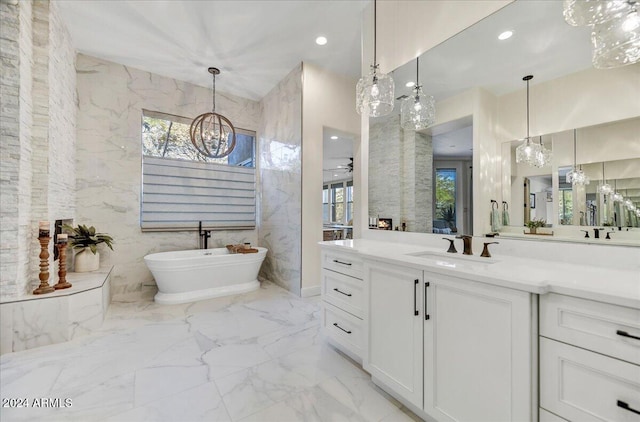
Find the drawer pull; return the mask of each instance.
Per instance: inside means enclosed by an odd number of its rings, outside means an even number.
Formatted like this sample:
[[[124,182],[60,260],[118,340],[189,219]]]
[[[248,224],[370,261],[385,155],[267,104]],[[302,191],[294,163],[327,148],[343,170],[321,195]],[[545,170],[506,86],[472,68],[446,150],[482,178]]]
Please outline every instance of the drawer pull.
[[[347,330],[339,326],[338,323],[333,323],[333,325],[344,332],[351,335],[352,331]]]
[[[420,315],[419,314],[419,312],[417,308],[417,288],[419,281],[420,280],[416,279],[414,281],[414,316]]]
[[[427,307],[427,298],[428,300],[427,294],[428,288],[430,285],[430,283],[429,282],[425,282],[424,295],[424,306],[425,320],[429,320],[430,319],[430,315],[428,314]]]
[[[627,403],[620,400],[617,401],[617,406],[624,409],[636,414],[640,415],[640,411],[634,409],[630,407],[629,406]]]
[[[640,340],[640,337],[632,335],[631,335],[625,331],[621,330],[617,330],[616,333],[618,335],[625,337],[632,338],[638,340]]]
[[[346,296],[351,297],[352,295],[353,294],[343,292],[336,288],[333,289],[333,290]]]
[[[333,262],[336,263],[344,265],[351,266],[352,264],[353,263],[343,262],[336,259],[334,259]]]

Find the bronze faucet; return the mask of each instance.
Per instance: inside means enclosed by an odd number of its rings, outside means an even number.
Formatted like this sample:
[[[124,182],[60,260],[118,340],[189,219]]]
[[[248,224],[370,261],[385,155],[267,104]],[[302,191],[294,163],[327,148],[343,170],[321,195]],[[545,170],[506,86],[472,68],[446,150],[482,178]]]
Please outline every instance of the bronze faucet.
[[[449,249],[446,251],[449,253],[457,253],[457,251],[454,244],[454,239],[444,238],[441,239],[446,240],[450,242]]]
[[[455,237],[463,239],[463,243],[464,247],[463,254],[466,255],[473,255],[472,250],[472,239],[473,239],[471,235],[460,235]]]
[[[499,242],[485,242],[484,245],[483,251],[481,255],[481,257],[491,257],[491,255],[488,248],[488,245],[493,244],[499,244]]]

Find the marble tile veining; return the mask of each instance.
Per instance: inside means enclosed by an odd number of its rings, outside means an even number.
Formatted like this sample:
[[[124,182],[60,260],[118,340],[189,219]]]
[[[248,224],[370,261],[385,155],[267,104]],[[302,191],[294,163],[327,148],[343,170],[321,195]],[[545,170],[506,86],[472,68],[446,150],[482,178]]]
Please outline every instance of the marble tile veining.
[[[415,418],[396,401],[377,388],[362,369],[326,343],[321,335],[319,319],[320,298],[302,299],[267,281],[259,290],[245,294],[186,304],[162,306],[151,301],[113,302],[103,325],[91,334],[66,342],[0,356],[0,391],[3,399],[26,398],[30,407],[0,409],[0,420],[7,421],[155,421],[258,421],[263,422],[326,421],[411,421]],[[34,407],[44,397],[54,406]]]

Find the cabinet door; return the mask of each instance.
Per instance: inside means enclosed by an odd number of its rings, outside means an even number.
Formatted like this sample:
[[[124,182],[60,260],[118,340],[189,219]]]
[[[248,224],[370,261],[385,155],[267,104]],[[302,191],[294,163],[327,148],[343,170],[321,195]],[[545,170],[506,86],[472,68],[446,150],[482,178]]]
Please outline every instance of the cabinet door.
[[[365,321],[369,321],[366,332],[366,342],[368,346],[363,363],[366,370],[370,372],[373,378],[380,381],[415,406],[422,408],[423,402],[422,305],[422,271],[387,265],[365,263],[365,296],[367,300]]]
[[[529,293],[438,275],[424,274],[427,319],[424,324],[425,392],[425,412],[439,421],[525,421],[537,419],[537,403],[533,403],[533,392],[537,391],[532,364],[536,332],[532,328],[533,297]]]

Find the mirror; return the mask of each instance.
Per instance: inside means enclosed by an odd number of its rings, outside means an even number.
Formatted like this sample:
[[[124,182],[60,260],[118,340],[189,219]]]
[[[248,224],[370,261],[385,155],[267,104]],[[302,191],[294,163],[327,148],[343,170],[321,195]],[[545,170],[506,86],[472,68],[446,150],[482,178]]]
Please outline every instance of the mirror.
[[[514,2],[420,56],[419,78],[425,93],[436,98],[436,124],[428,129],[411,133],[400,129],[400,100],[390,116],[369,119],[369,219],[391,218],[394,228],[406,223],[407,231],[434,233],[441,227],[454,231],[482,235],[490,231],[491,200],[496,200],[501,211],[504,200],[511,209],[511,226],[522,234],[525,218],[524,207],[528,207],[527,219],[548,219],[551,231],[558,231],[559,168],[573,165],[571,160],[556,166],[555,172],[548,168],[526,173],[528,185],[525,197],[524,178],[518,192],[512,192],[510,152],[511,140],[520,139],[526,134],[525,86],[522,77],[533,73],[531,107],[531,135],[542,136],[544,143],[560,156],[568,145],[555,139],[560,133],[571,141],[572,129],[596,126],[638,116],[637,95],[638,65],[608,70],[595,70],[591,63],[590,28],[573,27],[564,22],[562,3],[532,0]],[[450,147],[446,140],[455,131],[467,132],[468,153],[453,158],[467,174],[459,177],[468,183],[467,187],[456,186],[456,193],[465,192],[466,197],[457,202],[453,213],[439,204],[436,184],[439,159],[435,156],[438,148]],[[397,98],[412,94],[406,83],[416,80],[416,62],[412,61],[393,71]],[[640,156],[622,155],[618,153],[585,164]],[[508,29],[513,30],[514,36],[502,42],[497,35]],[[602,145],[602,150],[617,151],[619,143],[614,146]]]
[[[617,233],[611,236],[611,240],[640,240],[639,220],[640,196],[640,117],[609,123],[560,132],[543,136],[544,144],[553,150],[553,160],[549,166],[538,168],[515,162],[515,149],[522,141],[511,141],[503,144],[502,153],[504,165],[503,180],[510,179],[510,187],[503,197],[511,205],[510,218],[510,227],[503,228],[503,234],[519,234],[528,220],[543,219],[548,223],[546,233],[552,232],[556,235],[567,238],[584,238],[584,229],[593,234],[593,230],[584,226],[616,228]],[[575,168],[582,170],[589,180],[588,185],[574,184],[567,180],[567,174]],[[602,190],[605,184],[611,188]]]
[[[354,213],[353,204],[354,195],[353,176],[353,146],[356,135],[331,128],[323,127],[323,134],[323,240],[334,240],[352,238],[353,234],[353,217]]]

